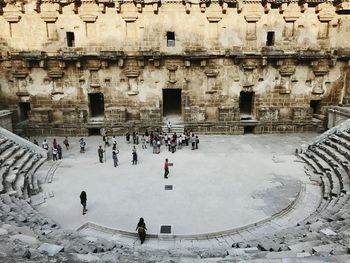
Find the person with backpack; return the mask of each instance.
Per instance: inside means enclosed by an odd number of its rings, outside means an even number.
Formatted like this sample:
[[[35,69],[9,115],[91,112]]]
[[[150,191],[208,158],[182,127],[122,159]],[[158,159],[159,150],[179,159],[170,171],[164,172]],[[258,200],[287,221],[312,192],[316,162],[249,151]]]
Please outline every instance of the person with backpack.
[[[83,215],[87,213],[85,212],[89,211],[86,209],[87,203],[87,196],[85,191],[82,191],[80,195],[80,201],[83,207],[83,213],[82,213]]]
[[[144,222],[144,218],[143,220],[142,216],[139,220],[138,225],[137,223],[136,231],[137,231],[141,241],[141,244],[143,244],[145,240],[146,234],[146,230],[147,230],[146,226]]]

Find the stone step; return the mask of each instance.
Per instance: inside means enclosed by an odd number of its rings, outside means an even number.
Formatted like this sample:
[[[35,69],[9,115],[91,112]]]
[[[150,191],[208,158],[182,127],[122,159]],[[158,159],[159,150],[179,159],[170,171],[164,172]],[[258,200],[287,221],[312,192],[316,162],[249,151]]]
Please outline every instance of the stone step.
[[[5,164],[7,159],[8,159],[17,152],[20,148],[20,146],[16,145],[12,145],[11,147],[7,149],[1,154],[0,159],[0,165],[4,165]]]
[[[314,173],[315,172],[316,174],[320,174],[320,175],[324,174],[323,172],[315,162],[315,161],[305,154],[299,154],[300,158],[309,166],[310,166]]]

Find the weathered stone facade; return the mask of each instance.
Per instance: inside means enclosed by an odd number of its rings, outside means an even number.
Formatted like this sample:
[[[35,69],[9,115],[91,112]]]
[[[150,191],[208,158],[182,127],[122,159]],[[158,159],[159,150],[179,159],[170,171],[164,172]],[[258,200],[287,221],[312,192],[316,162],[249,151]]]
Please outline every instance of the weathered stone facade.
[[[245,132],[263,133],[284,132],[298,132],[318,129],[324,118],[328,106],[350,103],[350,45],[349,41],[350,23],[350,1],[249,1],[233,0],[211,1],[158,1],[154,0],[120,1],[89,0],[73,1],[32,1],[0,0],[0,108],[14,111],[15,122],[27,121],[25,125],[28,134],[85,135],[102,127],[114,133],[122,133],[131,128],[142,129],[161,125],[169,104],[173,103],[185,126],[199,132],[241,134]],[[175,89],[179,91],[178,96],[170,92]]]

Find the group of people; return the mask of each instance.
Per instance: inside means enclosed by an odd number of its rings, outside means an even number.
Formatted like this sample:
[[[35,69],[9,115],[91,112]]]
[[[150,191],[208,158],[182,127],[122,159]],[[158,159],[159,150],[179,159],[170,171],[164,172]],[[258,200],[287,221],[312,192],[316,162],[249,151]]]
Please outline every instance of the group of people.
[[[51,152],[53,161],[61,160],[62,158],[62,148],[60,144],[56,142],[58,141],[54,138],[52,143],[52,147],[50,148],[48,143],[46,139],[43,140],[42,144],[42,148],[49,152],[50,150]],[[67,137],[66,136],[63,142],[63,143],[68,151],[69,148],[69,142]],[[34,139],[33,143],[38,146],[39,146],[38,140]]]
[[[168,133],[163,132],[160,128],[150,132],[146,129],[145,133],[141,135],[141,140],[139,138],[139,134],[134,131],[131,135],[128,131],[126,135],[126,140],[129,145],[130,141],[130,137],[132,136],[133,147],[132,148],[132,165],[137,165],[138,157],[136,146],[141,141],[142,149],[147,149],[148,143],[151,148],[153,148],[153,154],[160,154],[161,145],[165,145],[165,148],[170,152],[175,153],[177,149],[182,149],[183,146],[191,145],[192,150],[198,149],[199,139],[192,131],[185,130],[183,134],[179,135],[175,132],[171,135],[171,124],[168,122]],[[103,136],[104,150],[101,145],[97,149],[99,161],[102,164],[105,160],[106,147],[110,147],[110,141],[108,136]],[[52,155],[52,159],[55,161],[62,158],[62,148],[55,138],[53,140],[51,149]],[[114,167],[117,167],[119,162],[118,158],[119,150],[117,144],[116,136],[112,136],[112,156]],[[136,228],[142,244],[145,239],[147,229],[143,218],[140,218]],[[87,195],[85,191],[82,191],[80,195],[80,201],[83,208],[82,214],[85,215],[88,210],[87,207]],[[168,180],[169,170],[169,162],[166,157],[164,164],[164,178]],[[80,138],[79,143],[80,149],[80,153],[84,153],[86,149],[86,142],[84,138]],[[49,152],[50,148],[46,139],[42,143],[42,147]],[[68,137],[65,137],[63,143],[68,151],[69,145]],[[36,139],[33,144],[39,145]]]

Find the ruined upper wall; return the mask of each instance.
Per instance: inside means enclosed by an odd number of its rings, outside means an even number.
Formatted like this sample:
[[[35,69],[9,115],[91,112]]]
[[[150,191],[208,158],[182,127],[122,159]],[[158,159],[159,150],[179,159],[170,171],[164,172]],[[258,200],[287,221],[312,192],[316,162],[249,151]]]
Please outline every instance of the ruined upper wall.
[[[28,1],[0,0],[0,45],[3,55],[8,51],[31,51],[62,52],[114,50],[131,53],[139,51],[146,52],[151,51],[166,54],[182,54],[193,51],[210,51],[217,54],[240,51],[260,51],[265,48],[288,51],[312,50],[335,51],[346,54],[350,48],[349,38],[350,26],[350,1],[324,1],[320,0],[306,1],[237,1],[233,0],[211,1],[202,0],[168,1],[144,0],[127,1],[109,0],[88,0],[76,1],[68,0]],[[175,32],[175,46],[169,47],[167,43],[167,32]],[[67,47],[67,32],[74,33],[74,47]],[[267,43],[268,32],[273,32],[272,43]]]

